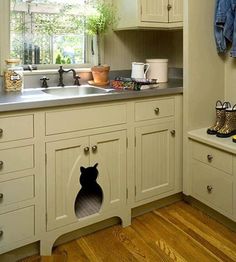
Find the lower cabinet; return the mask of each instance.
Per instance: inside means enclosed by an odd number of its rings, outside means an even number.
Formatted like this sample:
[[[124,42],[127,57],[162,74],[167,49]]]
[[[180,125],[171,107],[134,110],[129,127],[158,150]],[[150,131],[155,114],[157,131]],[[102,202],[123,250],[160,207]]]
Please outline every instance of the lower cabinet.
[[[136,128],[135,164],[136,186],[136,201],[138,201],[153,197],[171,190],[174,188],[175,168],[174,164],[175,162],[175,140],[174,121],[170,121],[164,123],[141,127]]]
[[[235,181],[236,161],[234,154],[222,149],[226,140],[219,139],[212,136],[212,137],[206,134],[206,128],[200,132],[202,138],[207,138],[213,146],[212,142],[223,143],[220,145],[221,149],[204,143],[199,142],[195,140],[190,139],[190,146],[191,150],[189,168],[190,195],[208,206],[229,218],[236,221],[235,217],[236,213],[235,191],[236,187]],[[195,134],[196,131],[191,132]],[[196,134],[200,135],[197,131]]]
[[[46,170],[47,182],[47,230],[51,230],[68,224],[77,222],[86,217],[100,214],[118,208],[126,203],[126,131],[113,132],[85,137],[70,139],[59,141],[51,142],[46,145],[47,159],[47,166]],[[95,175],[88,172],[86,178],[93,188],[82,187],[80,178],[81,172],[81,167],[87,168],[96,166],[99,173],[97,178],[90,178]]]

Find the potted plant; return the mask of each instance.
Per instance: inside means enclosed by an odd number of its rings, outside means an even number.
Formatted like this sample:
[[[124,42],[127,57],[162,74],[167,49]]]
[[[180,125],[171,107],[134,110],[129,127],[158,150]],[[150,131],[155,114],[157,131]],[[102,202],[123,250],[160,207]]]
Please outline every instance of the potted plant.
[[[108,78],[110,67],[111,66],[105,65],[101,65],[101,42],[104,35],[109,29],[111,27],[115,24],[116,20],[114,13],[114,10],[111,4],[105,3],[99,3],[99,1],[96,5],[96,9],[95,13],[89,16],[88,17],[86,21],[86,29],[88,34],[92,36],[96,36],[97,45],[98,65],[94,66],[91,68],[94,81],[95,84],[100,85],[105,85],[109,83],[109,78]]]

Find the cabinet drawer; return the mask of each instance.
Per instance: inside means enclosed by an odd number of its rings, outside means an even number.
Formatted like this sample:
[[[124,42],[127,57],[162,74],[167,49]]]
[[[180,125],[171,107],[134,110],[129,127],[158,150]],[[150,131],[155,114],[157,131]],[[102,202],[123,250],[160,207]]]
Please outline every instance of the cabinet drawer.
[[[231,177],[224,173],[218,170],[198,161],[193,161],[192,168],[193,172],[192,189],[194,198],[195,197],[206,204],[219,211],[220,212],[224,211],[225,212],[232,214],[233,206],[233,183],[230,179]]]
[[[126,104],[121,104],[119,105],[114,105],[100,106],[87,108],[83,108],[71,110],[67,110],[54,112],[50,112],[46,113],[46,135],[50,135],[87,129],[94,128],[109,126],[126,123]]]
[[[171,99],[155,100],[151,101],[147,101],[139,102],[135,103],[135,121],[151,120],[154,119],[165,117],[173,116],[174,114],[174,99],[173,99],[169,98]]]
[[[21,147],[2,150],[0,150],[0,175],[3,174],[10,172],[18,171],[27,169],[35,167],[34,166],[34,149],[33,144],[29,146]]]
[[[21,241],[30,237],[33,237],[35,233],[34,218],[34,207],[28,207],[26,208],[7,213],[0,215],[0,248],[18,241]]]
[[[34,136],[33,127],[33,115],[27,115],[25,116],[20,116],[12,117],[0,118],[0,142],[4,142],[17,140],[31,138]]]
[[[29,177],[17,178],[19,179],[10,180],[0,183],[0,208],[11,204],[20,202],[34,197],[34,177],[32,176],[27,176]]]
[[[193,158],[202,162],[208,165],[219,169],[227,173],[232,174],[233,162],[233,156],[230,154],[212,147],[202,144],[194,142],[193,143]]]

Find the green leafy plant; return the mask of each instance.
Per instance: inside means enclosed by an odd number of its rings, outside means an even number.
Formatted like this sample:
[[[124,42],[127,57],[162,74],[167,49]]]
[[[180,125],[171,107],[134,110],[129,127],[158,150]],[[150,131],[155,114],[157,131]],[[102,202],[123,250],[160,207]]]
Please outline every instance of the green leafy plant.
[[[99,3],[99,1],[96,5],[96,10],[95,14],[88,16],[85,26],[88,34],[93,36],[97,36],[98,59],[98,64],[100,67],[101,63],[101,39],[105,33],[109,30],[109,28],[113,26],[117,21],[115,14],[115,11],[112,5],[107,3]]]

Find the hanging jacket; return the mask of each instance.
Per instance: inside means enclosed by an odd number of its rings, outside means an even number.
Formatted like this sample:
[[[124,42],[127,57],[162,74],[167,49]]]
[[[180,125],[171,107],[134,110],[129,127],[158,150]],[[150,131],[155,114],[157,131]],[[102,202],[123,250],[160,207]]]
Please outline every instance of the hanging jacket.
[[[234,18],[235,16],[233,11],[232,10],[232,1],[235,2],[235,0],[216,0],[215,19],[214,25],[215,39],[218,54],[219,53],[225,53],[227,50],[227,43],[226,39],[228,39],[231,43],[233,39],[234,23]]]
[[[231,0],[231,15],[234,20],[233,28],[232,39],[232,48],[230,53],[231,57],[232,57],[236,58],[236,0]]]

